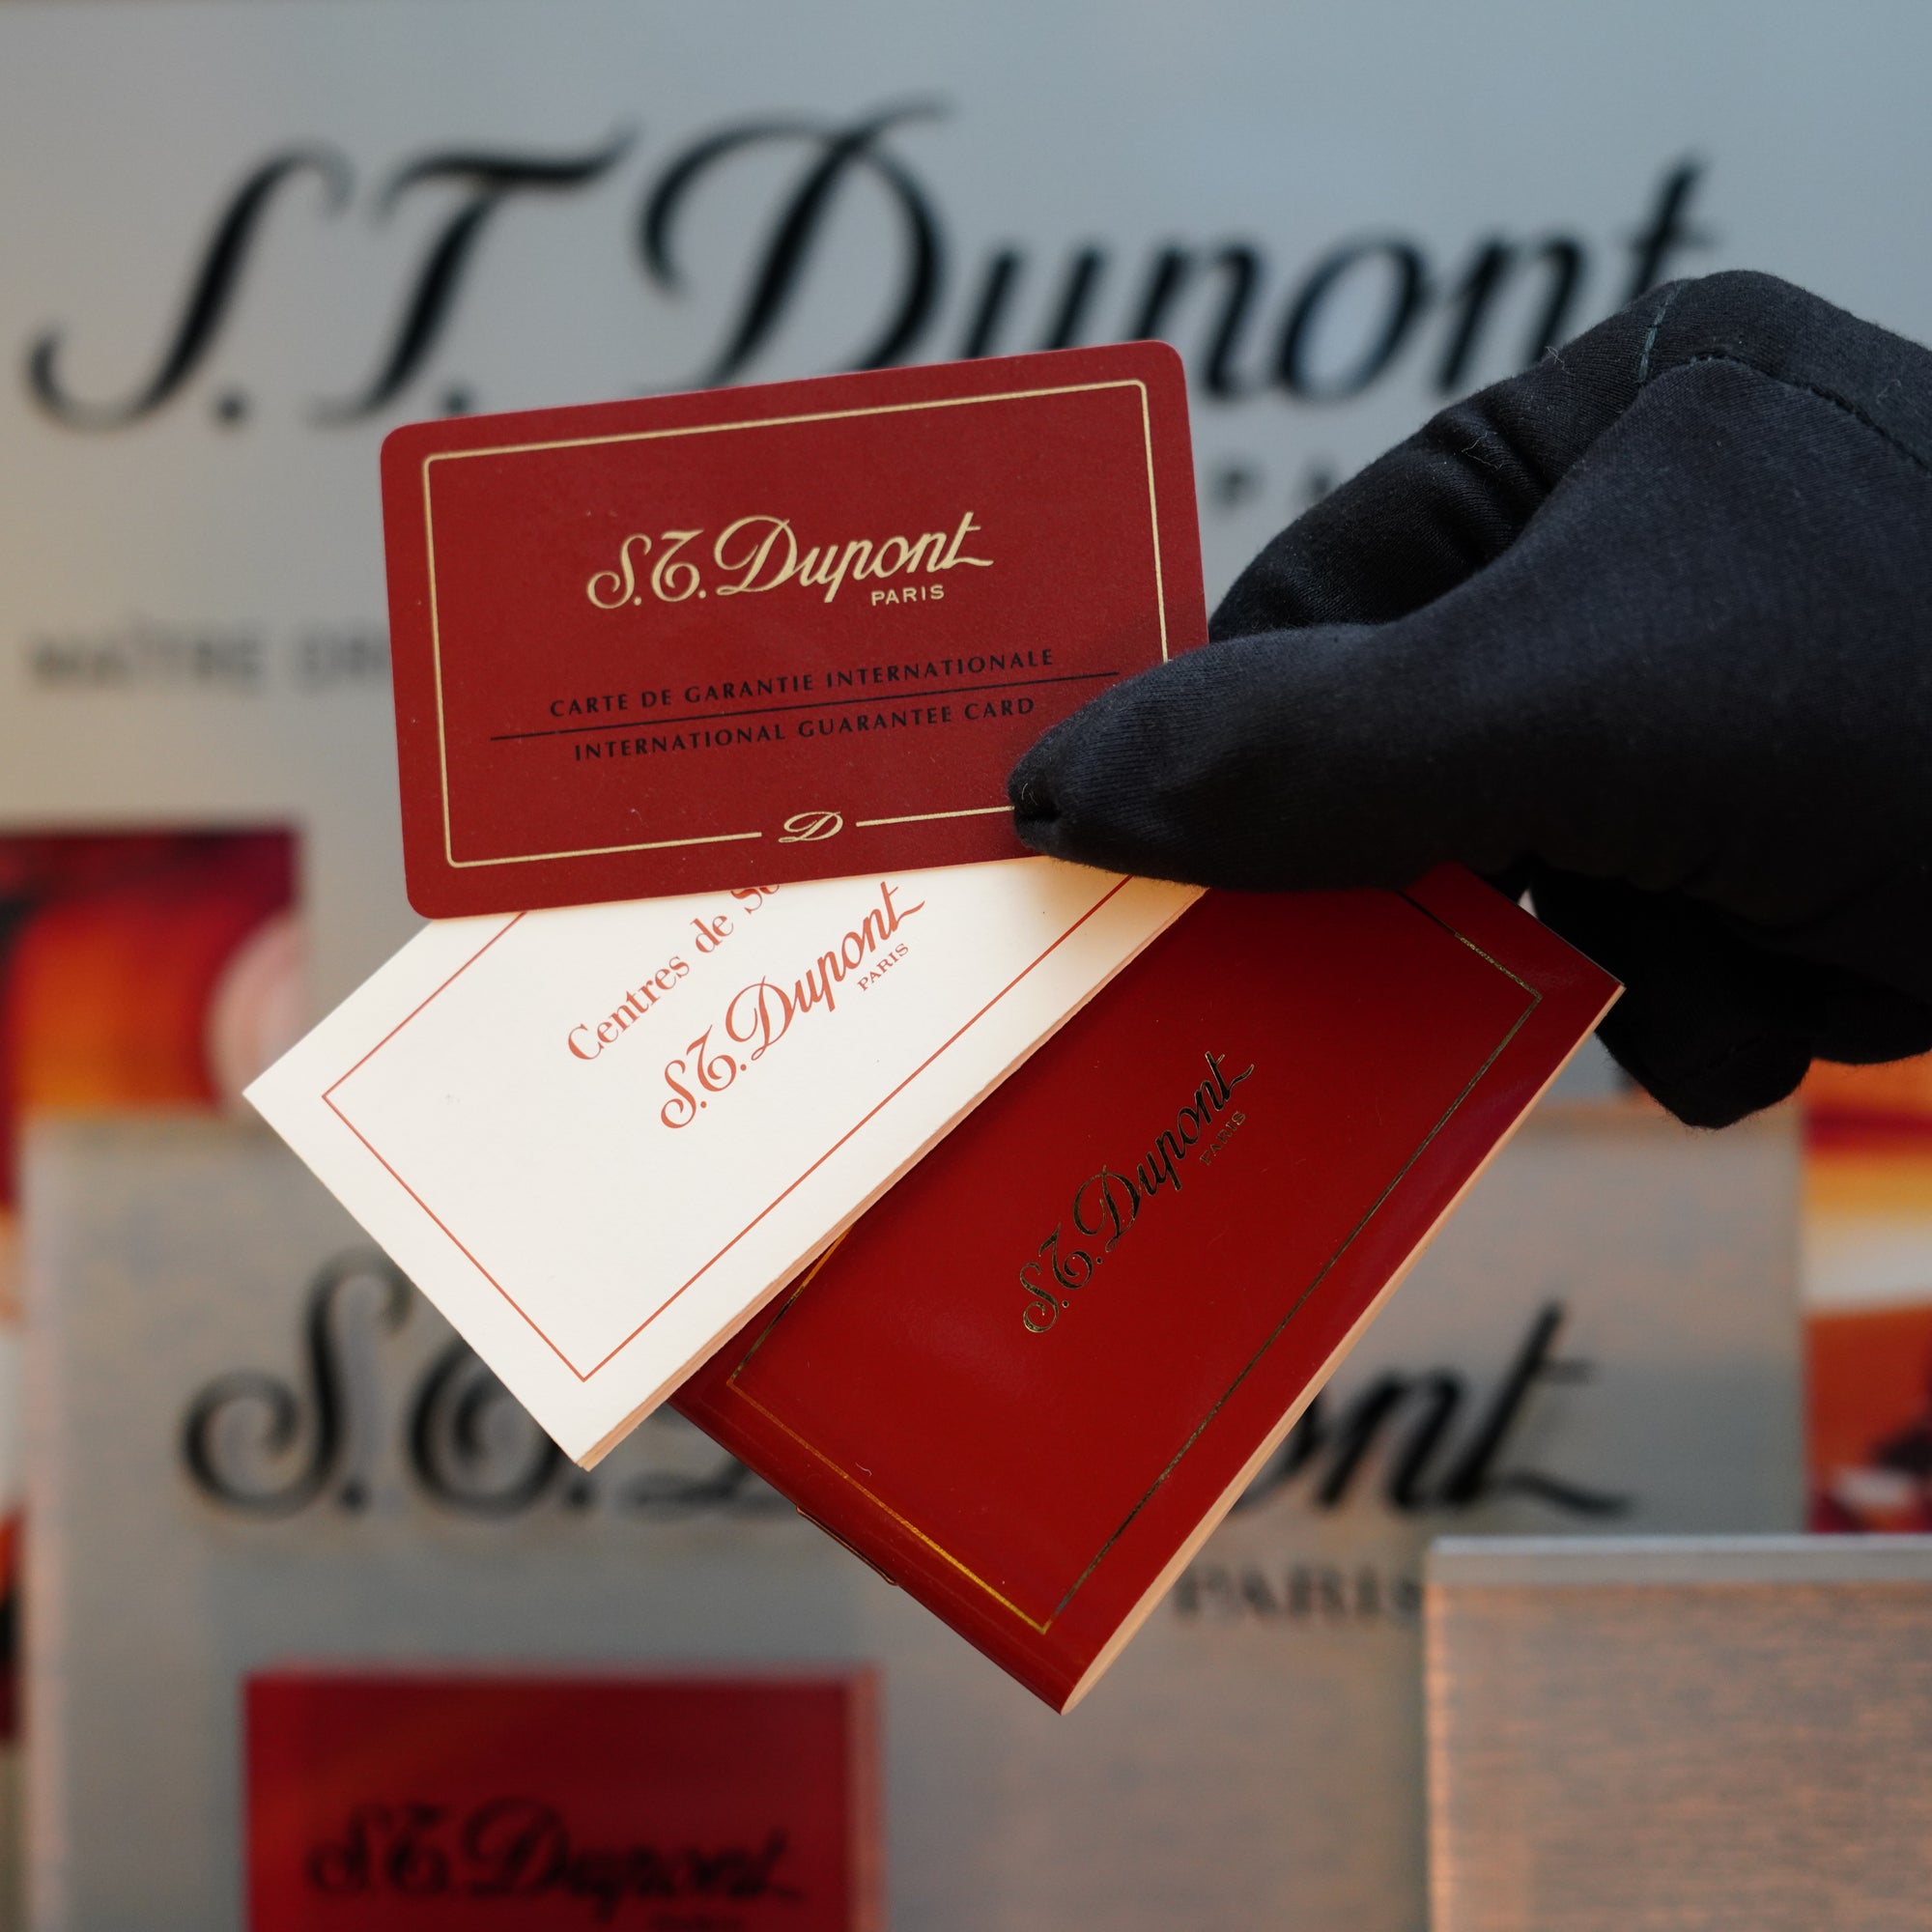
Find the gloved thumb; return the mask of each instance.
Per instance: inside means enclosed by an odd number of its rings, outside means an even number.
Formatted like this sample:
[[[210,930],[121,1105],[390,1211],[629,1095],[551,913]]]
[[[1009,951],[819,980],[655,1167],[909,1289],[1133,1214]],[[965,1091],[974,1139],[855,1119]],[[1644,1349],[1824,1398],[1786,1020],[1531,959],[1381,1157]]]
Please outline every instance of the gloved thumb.
[[[1214,642],[1116,686],[1048,732],[1020,758],[1008,782],[1019,837],[1044,854],[1117,870],[1236,889],[1304,890],[1368,885],[1404,886],[1448,858],[1494,872],[1516,855],[1468,773],[1489,735],[1452,652],[1404,647],[1403,638],[1433,627],[1426,612],[1396,626],[1321,625]]]

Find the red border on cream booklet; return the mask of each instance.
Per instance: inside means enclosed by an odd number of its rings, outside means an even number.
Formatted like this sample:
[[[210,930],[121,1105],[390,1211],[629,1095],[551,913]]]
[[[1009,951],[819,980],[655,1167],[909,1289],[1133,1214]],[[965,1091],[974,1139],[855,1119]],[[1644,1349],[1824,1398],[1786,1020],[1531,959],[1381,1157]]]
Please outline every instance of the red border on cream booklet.
[[[517,913],[348,1069],[320,1094],[322,1101],[466,1259],[579,1380],[584,1383],[610,1364],[661,1315],[790,1195],[1124,888],[1133,881],[1130,875],[1116,878],[1116,882],[919,1065],[864,1114],[600,1360],[584,1370],[574,1363],[421,1195],[345,1113],[333,1097],[342,1087],[528,915]]]

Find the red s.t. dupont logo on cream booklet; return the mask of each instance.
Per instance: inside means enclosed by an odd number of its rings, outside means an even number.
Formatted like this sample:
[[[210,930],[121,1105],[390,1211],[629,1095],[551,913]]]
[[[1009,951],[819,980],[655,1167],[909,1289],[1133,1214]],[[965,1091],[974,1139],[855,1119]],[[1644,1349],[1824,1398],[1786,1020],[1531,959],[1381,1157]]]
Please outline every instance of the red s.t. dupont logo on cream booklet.
[[[695,893],[687,895],[438,923],[427,928],[247,1091],[253,1103],[573,1458],[591,1463],[1192,901],[1194,889],[1032,859]]]
[[[1108,686],[1206,639],[1182,369],[1167,345],[1138,343],[410,426],[384,443],[384,489],[407,879],[417,911],[444,917],[1019,857],[1003,791],[1007,770],[1038,733]]]

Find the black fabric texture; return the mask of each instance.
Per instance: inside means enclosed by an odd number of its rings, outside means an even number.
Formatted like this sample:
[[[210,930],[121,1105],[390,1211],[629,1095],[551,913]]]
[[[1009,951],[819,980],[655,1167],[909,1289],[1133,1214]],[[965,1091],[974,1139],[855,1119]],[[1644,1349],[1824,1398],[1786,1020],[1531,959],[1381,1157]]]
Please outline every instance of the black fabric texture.
[[[1662,286],[1526,371],[1450,408],[1300,518],[1255,559],[1215,612],[1209,645],[1112,689],[1042,737],[1009,783],[1019,836],[1042,853],[1119,869],[1249,891],[1403,885],[1446,859],[1529,891],[1539,915],[1628,985],[1602,1037],[1630,1073],[1685,1122],[1719,1126],[1789,1094],[1813,1058],[1876,1062],[1932,1049],[1932,354],[1770,276],[1738,271]]]

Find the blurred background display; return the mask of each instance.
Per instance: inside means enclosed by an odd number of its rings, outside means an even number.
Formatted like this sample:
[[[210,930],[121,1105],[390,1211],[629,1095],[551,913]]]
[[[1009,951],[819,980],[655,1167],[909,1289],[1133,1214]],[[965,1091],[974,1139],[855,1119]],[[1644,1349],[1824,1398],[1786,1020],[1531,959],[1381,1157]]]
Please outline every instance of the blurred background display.
[[[570,1465],[292,1155],[249,1124],[162,1115],[42,1122],[29,1136],[28,1873],[37,1924],[203,1928],[237,1922],[244,1682],[281,1666],[725,1668],[751,1662],[876,1667],[882,1696],[884,1856],[895,1922],[941,1929],[1419,1924],[1423,1902],[1420,1554],[1432,1534],[1794,1530],[1802,1513],[1794,1122],[1774,1118],[1696,1142],[1647,1111],[1547,1108],[1503,1153],[1311,1412],[1088,1701],[1061,1719],[665,1409],[587,1475]]]
[[[1801,1107],[1721,1137],[1688,1134],[1624,1095],[1599,1057],[1528,1127],[1089,1706],[1056,1720],[678,1423],[652,1423],[588,1480],[563,1463],[334,1207],[232,1101],[243,1080],[414,928],[401,887],[376,464],[383,434],[403,421],[1156,333],[1187,362],[1209,598],[1281,525],[1453,397],[1520,367],[1661,279],[1739,265],[1776,271],[1905,334],[1932,339],[1932,252],[1912,240],[1932,156],[1932,14],[1915,6],[1404,4],[903,5],[464,0],[0,0],[0,1488],[9,1576],[26,1492],[27,1833],[0,1843],[7,1895],[45,1927],[239,1925],[242,1684],[294,1663],[639,1670],[754,1662],[878,1669],[889,1917],[915,1927],[1189,1926],[1413,1932],[1424,1923],[1417,1576],[1433,1533],[1927,1527],[1932,1499],[1932,1078],[1922,1066],[1814,1075]],[[31,1431],[20,1436],[15,1230],[29,1259]]]

